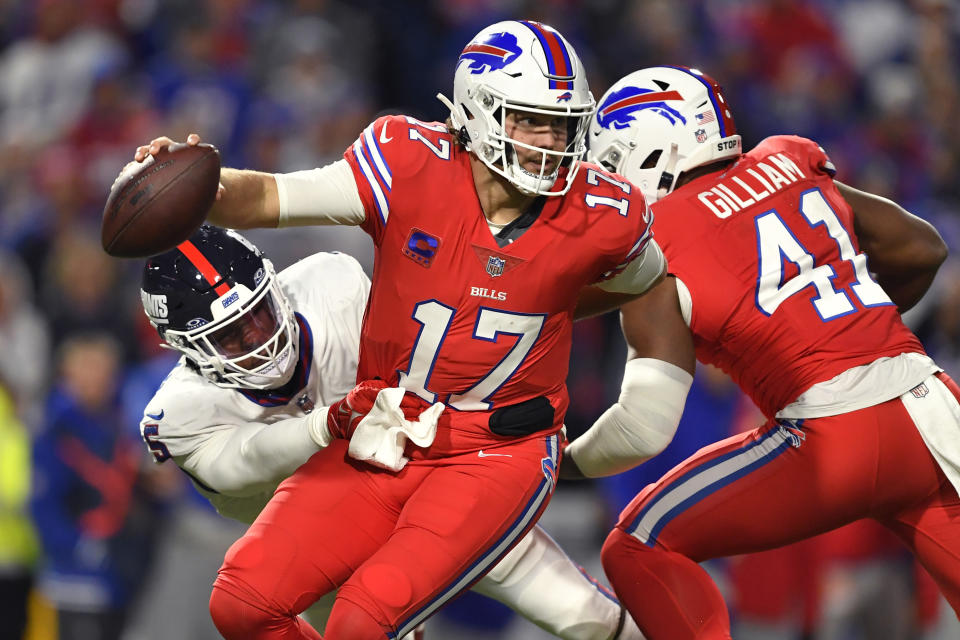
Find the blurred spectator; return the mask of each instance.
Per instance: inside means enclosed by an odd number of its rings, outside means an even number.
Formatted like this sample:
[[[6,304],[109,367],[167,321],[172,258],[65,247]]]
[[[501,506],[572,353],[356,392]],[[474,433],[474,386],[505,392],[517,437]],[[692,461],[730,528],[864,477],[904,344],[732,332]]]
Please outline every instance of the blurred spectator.
[[[960,262],[953,258],[942,267],[936,282],[938,298],[933,304],[929,314],[919,328],[920,333],[924,338],[924,344],[931,355],[949,372],[960,372]]]
[[[818,543],[816,551],[824,570],[820,596],[822,612],[816,635],[817,640],[845,640],[849,638],[883,638],[887,640],[910,640],[917,637],[919,632],[913,575],[913,559],[896,536],[873,520],[862,520],[825,534],[815,539]]]
[[[117,167],[123,167],[130,159],[130,150],[143,140],[152,138],[159,128],[160,116],[150,103],[149,82],[144,73],[120,65],[104,68],[95,76],[89,105],[66,134],[66,148],[58,149],[64,160],[74,166],[89,198],[79,203],[82,208],[77,214],[85,214],[83,223],[99,223],[103,203],[117,174]]]
[[[90,24],[82,3],[71,0],[39,0],[26,4],[30,11],[30,35],[13,42],[0,57],[0,149],[15,148],[28,149],[58,139],[80,115],[86,105],[94,78],[100,70],[125,58],[125,50],[113,35]]]
[[[802,60],[812,62],[819,60],[828,65],[844,66],[845,56],[835,27],[816,3],[809,0],[767,0],[756,4],[748,12],[746,17],[754,54],[754,68],[765,80],[776,81],[797,72],[805,70],[795,64]]]
[[[32,524],[29,518],[28,506],[31,466],[28,432],[17,416],[13,399],[0,384],[0,621],[0,640],[21,640],[26,627],[28,598],[33,582],[35,566],[39,550]]]
[[[250,81],[234,56],[225,54],[221,47],[242,46],[234,40],[244,34],[234,32],[232,24],[218,23],[212,16],[213,12],[204,4],[190,3],[189,12],[181,20],[170,25],[169,44],[158,53],[147,68],[148,76],[152,84],[152,94],[156,104],[165,114],[167,119],[162,132],[182,141],[189,132],[201,132],[206,141],[217,145],[226,158],[235,156],[242,147],[247,111],[252,97]],[[230,29],[229,36],[220,31],[221,27]]]
[[[136,289],[118,286],[120,263],[106,255],[100,247],[98,239],[94,239],[90,234],[75,232],[57,238],[47,263],[47,279],[41,299],[43,309],[49,321],[54,347],[60,345],[65,339],[79,332],[105,331],[121,343],[123,361],[131,360],[137,352],[136,338],[130,314],[131,301],[136,299]]]
[[[32,420],[36,419],[42,391],[47,381],[50,354],[49,335],[45,321],[33,304],[31,282],[26,270],[16,256],[0,251],[0,311],[0,386],[5,386],[19,409],[19,415]]]
[[[149,485],[154,497],[165,503],[163,528],[154,549],[156,559],[139,602],[131,612],[123,640],[165,640],[169,638],[182,638],[192,640],[217,640],[221,637],[214,626],[206,606],[212,582],[228,548],[246,530],[244,525],[221,517],[204,497],[195,490],[187,475],[177,466],[156,464],[150,455],[144,472],[149,475]],[[139,440],[139,425],[145,406],[180,357],[176,351],[160,349],[156,329],[150,325],[142,311],[138,314],[149,333],[142,336],[143,351],[153,346],[155,353],[141,364],[128,369],[122,392],[124,423],[130,434]],[[147,451],[141,440],[142,451]]]
[[[157,528],[151,503],[137,499],[138,464],[144,459],[141,445],[130,436],[130,428],[123,422],[118,400],[120,352],[115,340],[103,334],[80,334],[65,341],[59,351],[59,375],[47,402],[46,415],[33,447],[36,481],[32,509],[46,558],[38,582],[43,593],[57,608],[61,640],[112,640],[120,637],[129,608],[152,558],[152,537]]]

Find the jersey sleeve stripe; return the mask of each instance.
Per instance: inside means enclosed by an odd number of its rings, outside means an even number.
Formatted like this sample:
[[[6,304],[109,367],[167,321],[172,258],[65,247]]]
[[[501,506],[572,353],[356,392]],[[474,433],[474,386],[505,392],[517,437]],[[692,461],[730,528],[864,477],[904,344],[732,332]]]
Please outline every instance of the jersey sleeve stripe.
[[[353,148],[363,176],[369,185],[373,193],[377,210],[383,224],[386,224],[389,213],[389,206],[385,195],[364,153],[359,137],[354,143]]]
[[[450,133],[446,125],[442,123],[432,124],[424,122],[410,116],[403,116],[408,123],[423,128],[441,133]]]
[[[380,177],[388,190],[392,190],[392,174],[384,158],[383,157],[373,133],[372,124],[364,130],[363,137],[366,148]]]
[[[622,265],[625,265],[637,257],[645,248],[651,236],[650,227],[648,226],[644,233],[633,246],[628,253]]]
[[[544,52],[548,67],[549,87],[553,89],[573,89],[572,79],[574,72],[570,57],[562,40],[556,32],[537,22],[527,21],[519,21],[532,31],[538,39]]]
[[[666,65],[667,67],[679,70],[691,76],[705,86],[714,111],[719,117],[718,121],[721,137],[726,137],[736,134],[736,127],[728,108],[725,104],[720,104],[723,100],[723,96],[718,85],[712,79],[708,80],[703,76],[691,73],[690,69],[683,67],[670,65]]]
[[[648,226],[644,233],[633,246],[628,253],[624,260],[612,269],[601,275],[601,280],[607,280],[617,275],[621,272],[643,252],[646,248],[648,243],[652,236],[650,226]]]

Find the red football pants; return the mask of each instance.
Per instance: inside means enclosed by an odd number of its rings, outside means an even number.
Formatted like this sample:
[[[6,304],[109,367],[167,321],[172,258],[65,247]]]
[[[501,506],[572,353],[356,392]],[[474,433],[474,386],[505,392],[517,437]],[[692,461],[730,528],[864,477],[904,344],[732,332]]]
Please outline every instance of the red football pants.
[[[244,536],[229,549],[214,586],[210,607],[217,627],[227,639],[319,638],[296,616],[320,596],[340,587],[324,636],[328,640],[369,640],[403,636],[486,573],[535,523],[553,491],[558,460],[559,435],[551,435],[502,444],[492,449],[433,460],[411,460],[400,473],[378,470],[346,457],[347,441],[338,441],[315,455],[280,485],[274,497]]]
[[[873,518],[899,536],[933,577],[956,612],[960,610],[960,498],[926,447],[902,399],[896,398],[882,404],[841,415],[791,422],[772,420],[760,428],[704,448],[642,491],[622,513],[617,527],[607,539],[602,555],[604,567],[618,596],[649,640],[725,639],[731,637],[726,607],[714,584],[697,563],[712,558],[753,552],[789,544],[863,518]],[[955,402],[960,390],[946,375],[926,380],[928,386],[946,385],[945,399],[933,418],[960,432]]]

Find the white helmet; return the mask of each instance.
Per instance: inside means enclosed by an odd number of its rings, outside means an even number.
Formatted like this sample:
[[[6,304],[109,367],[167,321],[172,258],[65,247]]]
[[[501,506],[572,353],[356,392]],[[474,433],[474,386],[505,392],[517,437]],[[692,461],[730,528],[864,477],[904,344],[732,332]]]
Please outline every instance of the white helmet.
[[[465,47],[458,60],[455,76],[452,103],[441,95],[437,96],[450,108],[451,122],[460,135],[460,141],[493,171],[503,176],[524,193],[544,195],[562,195],[569,190],[585,151],[585,134],[595,105],[581,62],[571,45],[553,28],[533,21],[503,21],[485,28]],[[559,152],[523,143],[505,136],[504,123],[507,110],[567,117],[567,143],[564,151]],[[514,149],[518,146],[543,153],[540,171],[534,174],[520,166]],[[565,173],[565,183],[560,190],[552,190],[557,179]],[[552,169],[547,169],[548,155],[557,160]]]
[[[623,176],[640,188],[649,205],[674,190],[679,174],[697,167],[741,155],[741,142],[728,106],[717,83],[699,70],[682,67],[661,66],[643,69],[629,74],[613,85],[601,99],[591,126],[590,159]]]

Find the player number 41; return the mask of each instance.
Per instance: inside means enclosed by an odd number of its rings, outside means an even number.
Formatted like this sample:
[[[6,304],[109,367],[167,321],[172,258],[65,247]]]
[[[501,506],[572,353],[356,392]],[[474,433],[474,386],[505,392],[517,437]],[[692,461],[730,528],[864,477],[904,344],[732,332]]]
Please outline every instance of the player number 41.
[[[799,241],[776,210],[769,210],[755,219],[759,257],[759,273],[756,294],[757,307],[766,315],[772,315],[785,300],[810,286],[815,288],[817,295],[810,300],[822,320],[827,321],[857,311],[845,291],[835,289],[832,280],[838,276],[830,264],[816,265],[815,257]],[[800,201],[800,212],[811,227],[823,225],[838,246],[841,259],[851,263],[857,281],[850,288],[865,307],[893,304],[887,294],[871,277],[867,268],[867,255],[856,252],[850,237],[818,187],[802,193]],[[798,269],[798,274],[784,282],[783,259],[795,264]]]

